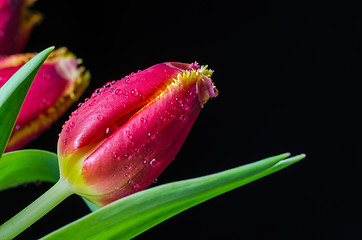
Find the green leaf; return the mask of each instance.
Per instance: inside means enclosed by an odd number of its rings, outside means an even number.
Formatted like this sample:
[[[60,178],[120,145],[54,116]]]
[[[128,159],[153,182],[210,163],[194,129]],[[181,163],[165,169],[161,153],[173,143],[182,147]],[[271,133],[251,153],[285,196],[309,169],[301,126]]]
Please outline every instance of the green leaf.
[[[35,56],[16,72],[0,89],[0,131],[1,135],[0,140],[0,158],[4,151],[19,113],[24,100],[29,89],[38,71],[45,60],[54,48],[55,47],[51,47],[44,50]]]
[[[37,181],[48,182],[54,183],[58,181],[59,177],[59,172],[57,155],[51,152],[40,150],[20,150],[18,151],[10,152],[3,155],[0,161],[0,190],[3,190],[20,185],[24,183],[28,183]]]
[[[214,174],[192,179],[167,184],[156,187],[128,196],[112,203],[42,238],[47,240],[54,239],[129,239],[136,236],[159,223],[189,208],[216,196],[236,188],[286,167],[304,158],[304,154],[286,159],[290,154],[283,154],[249,164]]]

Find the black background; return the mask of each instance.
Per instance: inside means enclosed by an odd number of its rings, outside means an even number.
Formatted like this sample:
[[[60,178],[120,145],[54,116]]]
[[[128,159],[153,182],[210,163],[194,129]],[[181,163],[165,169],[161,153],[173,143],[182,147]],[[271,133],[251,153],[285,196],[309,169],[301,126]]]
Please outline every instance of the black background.
[[[67,47],[79,57],[92,75],[91,84],[82,100],[108,81],[119,79],[130,73],[166,61],[192,62],[196,61],[215,70],[213,79],[220,93],[216,99],[212,99],[206,104],[176,159],[158,179],[157,185],[173,181],[209,174],[285,152],[308,154],[306,159],[284,170],[199,205],[176,216],[140,235],[137,239],[361,239],[361,180],[360,176],[361,158],[361,98],[362,9],[357,5],[346,2],[290,1],[147,1],[51,1],[39,0],[33,8],[43,13],[45,17],[41,25],[36,27],[25,51],[39,51],[51,45]],[[88,209],[77,196],[71,196],[21,235],[18,239],[34,239],[42,236],[88,213]],[[14,215],[49,188],[50,184],[41,184],[18,187],[1,193],[1,202],[5,201],[9,204],[1,212],[2,222]],[[63,123],[75,108],[76,103],[62,119],[27,147],[56,151],[57,138]]]

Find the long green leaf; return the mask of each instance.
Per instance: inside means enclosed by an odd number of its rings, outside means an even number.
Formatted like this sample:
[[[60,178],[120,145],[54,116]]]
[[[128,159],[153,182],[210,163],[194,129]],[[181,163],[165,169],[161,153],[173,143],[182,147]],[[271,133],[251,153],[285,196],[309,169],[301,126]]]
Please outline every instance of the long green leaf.
[[[157,224],[189,208],[216,196],[236,188],[286,167],[304,158],[304,154],[286,159],[290,154],[284,154],[214,174],[202,177],[167,184],[152,188],[129,196],[114,202],[42,238],[47,240],[54,239],[129,239],[136,236]]]
[[[0,141],[0,158],[4,151],[17,118],[24,100],[29,89],[38,71],[45,60],[54,48],[55,47],[51,47],[44,50],[38,54],[29,61],[12,76],[0,89],[0,134],[1,132]]]
[[[28,183],[37,181],[54,183],[58,181],[59,177],[58,160],[56,154],[51,152],[40,150],[21,150],[3,154],[0,163],[0,190],[3,190],[20,185],[24,183]]]

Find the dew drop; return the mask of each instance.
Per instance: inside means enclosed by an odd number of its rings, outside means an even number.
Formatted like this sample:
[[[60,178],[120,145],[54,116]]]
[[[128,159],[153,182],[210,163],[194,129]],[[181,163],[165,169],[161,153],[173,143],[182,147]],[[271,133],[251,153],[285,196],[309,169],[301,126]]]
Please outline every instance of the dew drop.
[[[125,82],[126,84],[130,84],[132,81],[131,82],[130,77],[127,76]]]
[[[156,159],[152,159],[149,164],[151,165],[155,165],[156,161]]]
[[[115,92],[116,95],[121,95],[122,94],[122,90],[120,89],[116,89]]]
[[[102,115],[98,115],[97,118],[99,120],[103,120],[104,117]]]
[[[137,191],[141,188],[139,184],[134,184],[133,187],[133,189]]]
[[[110,130],[108,127],[106,130],[106,134],[108,134]]]
[[[158,181],[158,180],[157,177],[153,182],[155,185]]]
[[[150,132],[147,134],[150,139],[153,140],[156,138],[155,134],[151,134],[151,132]]]
[[[133,89],[131,92],[131,95],[135,97],[139,96],[139,93],[137,89]]]

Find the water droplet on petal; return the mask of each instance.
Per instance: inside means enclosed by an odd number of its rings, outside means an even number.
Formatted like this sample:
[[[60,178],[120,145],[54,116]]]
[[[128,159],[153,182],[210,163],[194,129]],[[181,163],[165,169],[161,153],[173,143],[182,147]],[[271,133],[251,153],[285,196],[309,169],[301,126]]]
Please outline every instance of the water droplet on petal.
[[[134,184],[133,189],[137,191],[141,189],[139,188],[141,188],[139,184]]]
[[[135,97],[139,96],[139,93],[137,89],[133,89],[131,92],[131,95]]]
[[[152,159],[149,164],[151,165],[155,165],[156,161],[156,159]]]
[[[97,118],[99,120],[103,120],[104,117],[102,115],[98,115]]]
[[[121,95],[122,94],[122,90],[120,89],[116,89],[115,92],[116,95]]]
[[[151,132],[150,132],[147,134],[150,139],[153,140],[156,138],[155,134],[151,134]]]

